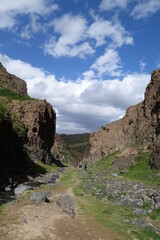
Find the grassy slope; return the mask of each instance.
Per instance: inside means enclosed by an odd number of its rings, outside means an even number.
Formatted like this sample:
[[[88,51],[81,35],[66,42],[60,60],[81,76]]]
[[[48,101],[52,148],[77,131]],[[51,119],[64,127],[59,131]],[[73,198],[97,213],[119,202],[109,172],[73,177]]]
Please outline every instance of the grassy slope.
[[[77,151],[81,153],[83,153],[83,152],[89,141],[90,134],[89,133],[85,133],[83,134],[69,134],[71,135],[61,134],[61,136],[62,138],[68,146],[69,148]]]
[[[4,87],[0,86],[0,117],[3,117],[6,111],[9,111],[7,105],[9,101],[14,100],[24,101],[27,100],[36,100],[32,98],[31,98],[28,96],[21,94],[18,93],[12,90],[7,88],[2,88]]]
[[[2,96],[8,98],[10,100],[14,99],[15,100],[25,101],[26,100],[33,100],[35,99],[31,98],[28,96],[21,94],[18,93],[10,89],[6,88],[0,87],[0,96]]]
[[[155,169],[151,169],[149,164],[150,154],[151,153],[144,153],[143,151],[139,151],[138,154],[135,159],[135,165],[130,167],[128,173],[127,172],[124,176],[124,178],[127,178],[133,181],[139,181],[145,183],[143,184],[152,185],[160,185],[160,181],[157,175],[159,171]]]

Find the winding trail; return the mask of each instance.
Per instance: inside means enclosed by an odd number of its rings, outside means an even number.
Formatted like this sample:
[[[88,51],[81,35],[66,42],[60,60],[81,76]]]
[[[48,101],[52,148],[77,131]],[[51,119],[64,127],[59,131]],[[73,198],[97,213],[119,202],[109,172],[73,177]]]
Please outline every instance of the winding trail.
[[[73,188],[76,184],[76,182],[73,183],[67,188],[62,188],[60,183],[56,183],[56,185],[50,189],[51,195],[49,198],[50,203],[35,203],[30,200],[31,191],[27,193],[18,201],[14,202],[14,201],[7,204],[6,211],[4,215],[0,215],[0,240],[54,240],[123,240],[124,238],[117,233],[112,230],[105,228],[98,223],[93,219],[85,215],[80,207],[77,202],[73,192]],[[76,215],[74,219],[69,215],[63,211],[61,207],[57,205],[56,200],[58,197],[64,195],[68,195],[75,199],[75,207]]]

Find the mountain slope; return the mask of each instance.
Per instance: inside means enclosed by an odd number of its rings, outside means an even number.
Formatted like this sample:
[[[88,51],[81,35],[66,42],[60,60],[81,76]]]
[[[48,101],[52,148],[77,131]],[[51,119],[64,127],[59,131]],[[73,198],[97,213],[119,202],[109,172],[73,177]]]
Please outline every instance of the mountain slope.
[[[150,161],[151,167],[160,169],[160,159],[159,155],[160,151],[160,127],[159,123],[160,117],[160,68],[152,73],[151,80],[146,89],[145,94],[145,98],[143,102],[136,105],[128,108],[124,117],[117,121],[108,124],[104,127],[100,128],[97,132],[92,133],[89,142],[89,153],[88,157],[90,161],[97,161],[103,157],[107,155],[116,151],[122,151],[128,148],[132,147],[136,145],[140,147],[145,150],[148,148],[152,149],[152,156]]]

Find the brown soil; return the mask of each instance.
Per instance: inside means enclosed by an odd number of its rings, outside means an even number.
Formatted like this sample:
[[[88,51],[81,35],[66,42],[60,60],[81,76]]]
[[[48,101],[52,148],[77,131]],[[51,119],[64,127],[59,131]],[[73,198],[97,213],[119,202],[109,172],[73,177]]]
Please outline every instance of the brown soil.
[[[59,188],[51,189],[52,195],[50,198],[51,203],[34,203],[29,200],[30,193],[25,195],[23,199],[16,203],[15,202],[11,202],[7,204],[7,208],[5,214],[0,216],[0,240],[65,240],[123,240],[124,238],[119,236],[117,233],[109,229],[107,229],[98,224],[94,219],[88,219],[83,213],[79,207],[76,202],[76,217],[72,218],[67,214],[56,204],[55,200],[58,196],[62,194],[73,195],[72,187],[64,191]]]

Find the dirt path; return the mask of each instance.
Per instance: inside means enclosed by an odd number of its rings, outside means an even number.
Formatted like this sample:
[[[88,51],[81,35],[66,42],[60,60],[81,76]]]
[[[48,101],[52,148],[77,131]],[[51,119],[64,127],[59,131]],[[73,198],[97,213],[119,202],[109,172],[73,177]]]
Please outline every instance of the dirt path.
[[[61,207],[57,205],[55,199],[62,195],[68,195],[74,197],[72,188],[69,188],[64,191],[64,190],[57,188],[51,190],[50,203],[34,203],[24,197],[19,203],[13,203],[8,204],[6,214],[0,217],[0,240],[65,240],[119,240],[123,239],[116,233],[111,230],[104,228],[100,225],[93,219],[87,219],[79,207],[77,203],[75,203],[75,207],[76,215],[74,219],[69,215],[63,211]]]

